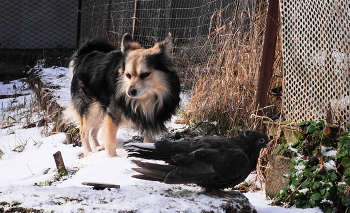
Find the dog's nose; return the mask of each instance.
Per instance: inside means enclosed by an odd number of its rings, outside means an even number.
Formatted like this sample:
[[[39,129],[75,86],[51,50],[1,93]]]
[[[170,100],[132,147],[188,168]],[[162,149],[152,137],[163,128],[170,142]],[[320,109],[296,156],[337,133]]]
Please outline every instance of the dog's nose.
[[[131,97],[132,97],[136,96],[137,92],[137,90],[136,89],[132,89],[128,91],[128,95]]]

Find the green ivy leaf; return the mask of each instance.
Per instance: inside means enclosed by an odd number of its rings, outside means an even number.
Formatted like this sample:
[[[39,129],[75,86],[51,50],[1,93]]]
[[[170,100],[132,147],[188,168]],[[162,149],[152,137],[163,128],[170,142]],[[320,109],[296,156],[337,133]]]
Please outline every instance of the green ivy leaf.
[[[321,200],[322,198],[321,194],[319,193],[315,193],[311,195],[310,198],[311,199],[317,201]]]
[[[325,125],[325,122],[322,120],[320,120],[316,122],[316,127],[321,127],[322,129]]]
[[[331,207],[325,207],[327,208],[322,210],[326,213],[333,213],[334,211],[335,210]]]
[[[306,181],[302,184],[302,188],[308,188],[310,184],[310,182],[309,181]]]
[[[316,206],[316,204],[313,200],[309,200],[310,208],[312,208]]]
[[[350,148],[350,138],[346,137],[344,137],[341,141],[342,148],[343,150],[348,152],[349,154]]]
[[[348,157],[344,157],[341,162],[344,166],[349,167],[350,165],[350,158]]]
[[[345,197],[343,197],[342,200],[343,205],[345,206],[349,206],[350,204],[350,199],[349,199]]]
[[[311,133],[315,132],[316,128],[316,126],[312,124],[308,126],[307,129],[307,133]]]
[[[300,127],[301,126],[308,125],[312,122],[310,121],[303,121],[299,123],[298,126]]]
[[[345,187],[345,184],[341,184],[337,186],[339,191],[343,191]]]
[[[274,149],[273,153],[276,155],[279,154],[283,154],[286,150],[286,149],[284,144],[282,144],[278,146]]]
[[[345,170],[344,175],[346,176],[350,176],[350,167],[349,167]]]
[[[311,187],[313,189],[319,189],[317,188],[321,187],[322,184],[319,182],[312,182]]]
[[[330,174],[329,175],[329,180],[332,182],[337,180],[337,175],[334,173]]]
[[[295,206],[298,208],[308,208],[307,205],[307,200],[305,199],[299,199],[295,200]]]

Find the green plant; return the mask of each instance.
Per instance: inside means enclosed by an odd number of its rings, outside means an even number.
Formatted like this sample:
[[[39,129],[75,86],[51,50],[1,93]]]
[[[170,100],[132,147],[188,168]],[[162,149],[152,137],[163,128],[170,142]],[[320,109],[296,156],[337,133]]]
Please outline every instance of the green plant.
[[[57,173],[53,176],[54,180],[54,181],[58,181],[62,179],[61,178],[68,175],[67,172],[61,169],[57,170]]]
[[[344,173],[341,181],[338,185],[338,195],[340,198],[344,206],[350,206],[350,132],[343,132],[341,137],[339,138],[338,147],[338,152],[336,157],[341,160],[341,168],[343,169]],[[347,207],[347,212],[349,212],[349,207]]]
[[[40,186],[42,187],[43,186],[51,186],[52,185],[52,181],[42,181],[44,182],[39,182],[39,183],[35,185]]]
[[[18,144],[12,151],[20,153],[21,152],[23,152],[28,143],[28,141],[29,139],[25,140],[20,140],[20,142]]]
[[[43,143],[42,141],[37,141],[33,140],[34,142],[34,146],[37,146],[39,149]]]
[[[319,207],[325,212],[334,212],[335,210],[343,212],[349,212],[348,206],[350,203],[349,197],[350,171],[350,133],[344,132],[341,137],[327,126],[324,121],[304,121],[299,124],[302,133],[295,144],[290,144],[285,141],[275,150],[275,154],[288,155],[292,157],[292,166],[290,172],[286,177],[288,179],[287,186],[278,193],[275,198],[275,203],[287,206],[294,206],[298,208],[308,208]]]
[[[66,180],[70,178],[72,178],[72,176],[76,174],[76,172],[81,168],[77,167],[73,167],[71,168],[66,168],[66,171],[65,171],[61,169],[56,169],[54,170],[55,174],[53,176],[53,180],[49,180],[37,183],[34,184],[37,186],[51,186]]]

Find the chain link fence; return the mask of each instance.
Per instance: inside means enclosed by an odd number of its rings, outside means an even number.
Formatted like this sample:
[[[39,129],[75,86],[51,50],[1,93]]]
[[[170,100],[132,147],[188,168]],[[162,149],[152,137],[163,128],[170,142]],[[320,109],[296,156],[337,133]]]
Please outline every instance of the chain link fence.
[[[174,46],[173,51],[175,63],[184,82],[192,88],[194,79],[194,70],[200,66],[207,66],[208,59],[213,53],[217,47],[218,40],[214,41],[211,35],[216,34],[219,28],[225,26],[234,26],[236,29],[241,28],[249,29],[250,23],[249,11],[244,11],[260,4],[252,0],[248,1],[216,0],[202,0],[184,1],[166,0],[162,1],[148,0],[137,1],[133,0],[111,0],[107,1],[97,0],[87,0],[83,2],[81,10],[81,40],[98,37],[106,39],[118,47],[120,46],[121,37],[126,33],[132,34],[135,40],[139,42],[143,46],[147,48],[151,47],[156,42],[165,38],[169,32],[172,33]],[[239,20],[233,17],[239,13],[241,16]]]
[[[187,121],[201,122],[205,119],[209,122],[218,121],[218,133],[224,134],[231,129],[244,124],[254,110],[259,72],[267,6],[267,0],[197,0],[189,1],[167,0],[160,1],[152,0],[111,0],[107,1],[97,0],[85,0],[82,5],[81,12],[81,21],[80,37],[81,41],[98,37],[106,39],[119,48],[121,39],[125,33],[133,34],[134,39],[147,48],[153,46],[154,42],[162,40],[171,32],[173,39],[173,50],[174,62],[180,76],[184,90],[191,90],[191,97],[184,116]],[[235,134],[234,130],[228,134]]]
[[[77,43],[78,1],[56,0],[25,0],[21,1],[3,0],[0,3],[0,80],[5,82],[14,79],[20,78],[26,75],[24,71],[36,64],[38,59],[45,59],[45,66],[67,66],[69,58],[75,48]]]
[[[207,96],[207,100],[201,100],[204,104],[213,101],[214,97],[211,91],[205,91],[205,85],[214,85],[214,82],[206,82],[202,79],[235,79],[235,87],[228,85],[227,80],[222,81],[227,88],[240,88],[248,91],[244,98],[254,105],[261,57],[261,50],[265,24],[267,0],[197,0],[189,1],[167,0],[160,1],[152,0],[86,0],[68,1],[64,0],[48,1],[38,0],[17,2],[6,0],[0,2],[0,68],[2,72],[10,69],[3,64],[20,64],[11,58],[20,57],[22,66],[27,62],[22,55],[24,50],[35,49],[42,53],[42,49],[67,48],[76,48],[78,32],[80,41],[97,37],[106,39],[116,46],[120,46],[121,37],[126,33],[130,34],[146,48],[150,47],[156,42],[164,39],[168,33],[172,33],[174,46],[173,50],[174,60],[185,88],[197,92],[199,83],[203,81],[202,95]],[[282,33],[283,81],[283,119],[294,122],[309,120],[326,119],[331,114],[334,123],[349,124],[350,116],[349,31],[349,0],[318,1],[281,1],[282,17]],[[225,101],[245,102],[232,97]],[[208,105],[202,109],[194,108],[193,110],[200,111],[214,106]],[[16,56],[7,51],[20,50]],[[230,95],[234,93],[239,92],[231,89]],[[79,23],[78,11],[82,15]],[[272,85],[276,88],[280,85]],[[66,56],[71,54],[66,52]]]
[[[0,5],[0,49],[35,49],[68,48],[75,48],[76,44],[77,20],[77,1],[58,0],[42,1],[44,0],[22,1],[1,0]]]

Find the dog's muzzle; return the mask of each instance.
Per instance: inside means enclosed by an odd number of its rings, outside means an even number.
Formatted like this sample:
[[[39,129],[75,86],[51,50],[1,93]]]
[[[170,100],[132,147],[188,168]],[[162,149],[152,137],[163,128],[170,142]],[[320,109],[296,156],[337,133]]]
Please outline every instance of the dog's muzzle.
[[[134,97],[137,96],[137,90],[136,89],[132,89],[127,91],[127,95],[130,97]]]

